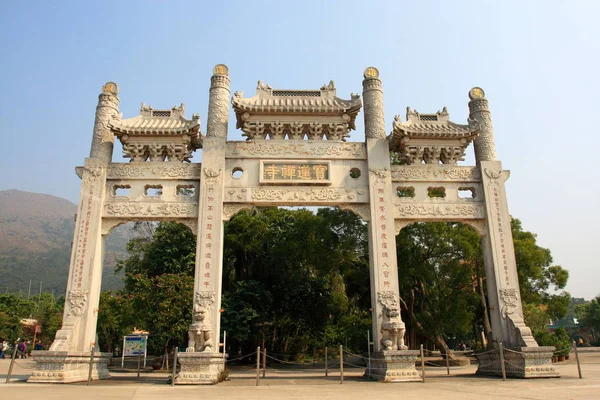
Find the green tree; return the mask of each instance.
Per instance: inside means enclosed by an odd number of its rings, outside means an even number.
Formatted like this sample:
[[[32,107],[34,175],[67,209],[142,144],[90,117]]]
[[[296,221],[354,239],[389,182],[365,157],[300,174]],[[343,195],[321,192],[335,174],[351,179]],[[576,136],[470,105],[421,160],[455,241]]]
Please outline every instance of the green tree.
[[[183,345],[187,331],[192,319],[194,261],[195,257],[196,237],[187,226],[171,222],[162,222],[155,229],[142,226],[137,229],[146,229],[146,235],[130,240],[127,246],[130,256],[124,260],[119,260],[117,271],[125,271],[125,287],[123,294],[131,297],[127,306],[132,308],[131,322],[136,326],[150,332],[148,344],[149,351],[160,355],[171,341]]]
[[[100,297],[98,319],[97,329],[101,350],[112,353],[122,343],[123,337],[131,332],[134,325],[134,318],[132,297],[120,293],[114,294],[109,291],[102,291]]]
[[[537,235],[523,230],[521,220],[512,218],[511,225],[520,290],[523,306],[525,322],[534,326],[532,329],[537,340],[543,342],[548,340],[543,336],[545,331],[539,321],[545,317],[545,325],[552,320],[558,320],[567,314],[571,296],[567,292],[549,293],[550,288],[554,291],[565,289],[569,275],[568,271],[557,265],[552,265],[553,261],[550,250],[537,245]]]
[[[474,260],[480,257],[478,234],[469,227],[456,223],[437,222],[435,223],[415,223],[403,229],[397,237],[398,269],[402,309],[407,317],[407,328],[412,335],[409,339],[412,348],[417,345],[416,331],[423,338],[443,349],[447,347],[445,337],[463,337],[469,335],[472,330],[472,322],[480,311],[478,294],[475,290],[475,274],[473,270]]]
[[[600,295],[593,299],[587,303],[580,304],[575,307],[575,315],[579,318],[579,322],[583,327],[591,329],[595,332],[600,333]]]

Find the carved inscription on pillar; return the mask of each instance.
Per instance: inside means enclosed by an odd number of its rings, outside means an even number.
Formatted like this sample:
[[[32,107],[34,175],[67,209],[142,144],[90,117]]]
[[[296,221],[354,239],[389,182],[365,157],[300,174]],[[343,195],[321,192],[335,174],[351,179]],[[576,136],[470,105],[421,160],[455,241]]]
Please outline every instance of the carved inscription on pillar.
[[[220,171],[205,169],[204,171],[207,176],[206,185],[205,189],[207,194],[204,198],[206,202],[206,224],[199,234],[204,235],[204,248],[200,250],[202,252],[204,263],[202,266],[203,270],[201,274],[202,280],[202,287],[209,288],[211,284],[211,275],[214,263],[218,264],[212,255],[213,245],[217,244],[219,238],[213,237],[213,231],[217,228],[216,224],[221,224],[222,219],[222,215],[217,215],[215,209],[217,202],[214,185],[218,183],[220,176]]]
[[[101,187],[102,178],[105,168],[103,164],[97,160],[93,159],[86,159],[82,181],[82,201],[77,228],[75,258],[73,268],[71,268],[71,288],[81,289],[83,283],[84,273],[86,262],[86,256],[88,253],[88,244],[92,213],[94,198],[95,194]]]
[[[383,289],[389,290],[397,288],[392,280],[395,276],[390,267],[396,264],[388,261],[396,256],[394,251],[390,253],[388,246],[389,242],[396,239],[393,237],[388,237],[388,229],[394,226],[394,220],[388,220],[386,205],[385,192],[385,180],[389,175],[389,170],[385,169],[380,169],[369,171],[376,177],[374,187],[375,198],[370,201],[376,202],[375,206],[371,208],[374,212],[371,223],[377,225],[376,229],[379,233],[377,251],[382,262],[380,270],[381,276],[379,277],[382,283]]]
[[[509,242],[506,237],[506,232],[510,232],[511,228],[509,224],[504,224],[503,222],[500,204],[500,192],[499,187],[502,174],[501,170],[498,171],[485,168],[485,173],[490,179],[488,184],[490,187],[493,198],[492,210],[492,214],[489,218],[491,224],[495,229],[499,238],[500,247],[498,256],[499,258],[499,266],[501,266],[503,273],[504,284],[509,287],[511,282],[510,277],[509,266],[507,258],[507,247],[512,246],[512,242]]]

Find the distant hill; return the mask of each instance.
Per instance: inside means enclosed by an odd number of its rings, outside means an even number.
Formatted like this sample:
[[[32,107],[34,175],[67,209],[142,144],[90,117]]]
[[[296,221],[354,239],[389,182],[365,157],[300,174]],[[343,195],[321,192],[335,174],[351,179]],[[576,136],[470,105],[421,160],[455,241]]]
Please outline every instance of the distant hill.
[[[44,293],[54,290],[55,294],[60,295],[65,293],[68,274],[71,243],[74,230],[74,217],[78,206],[65,199],[49,195],[15,190],[0,191],[0,293],[22,291],[26,296],[31,279],[31,295],[39,293],[40,280]],[[107,240],[102,289],[114,289],[122,286],[122,278],[114,275],[115,258],[126,258],[125,244],[132,236],[129,227],[123,226],[112,231]]]

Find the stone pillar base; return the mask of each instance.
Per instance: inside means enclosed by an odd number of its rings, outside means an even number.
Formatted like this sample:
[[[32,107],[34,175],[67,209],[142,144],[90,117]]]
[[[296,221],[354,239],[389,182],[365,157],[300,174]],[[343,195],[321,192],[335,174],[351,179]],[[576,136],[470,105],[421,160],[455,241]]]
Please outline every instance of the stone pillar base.
[[[181,352],[177,357],[181,367],[180,372],[176,375],[175,384],[193,384],[197,385],[204,384],[215,384],[225,379],[224,372],[224,358],[222,353],[185,352]]]
[[[385,382],[402,382],[421,381],[422,379],[415,367],[416,361],[420,354],[419,350],[385,350],[378,352],[372,353],[372,357],[370,365],[367,369],[364,376],[368,378]]]
[[[91,353],[83,351],[50,351],[38,350],[32,352],[32,356],[36,364],[34,371],[27,381],[37,383],[68,383],[88,381],[90,357]],[[111,378],[108,369],[108,364],[111,357],[111,353],[104,353],[96,352],[94,356],[94,362],[92,370],[92,379],[95,380]]]
[[[552,364],[551,359],[555,348],[552,346],[541,346],[539,347],[521,347],[504,349],[505,367],[507,377],[522,378],[556,378],[561,376]],[[499,351],[497,350],[490,352],[485,352],[481,354],[476,354],[479,364],[476,374],[486,375],[502,376]]]

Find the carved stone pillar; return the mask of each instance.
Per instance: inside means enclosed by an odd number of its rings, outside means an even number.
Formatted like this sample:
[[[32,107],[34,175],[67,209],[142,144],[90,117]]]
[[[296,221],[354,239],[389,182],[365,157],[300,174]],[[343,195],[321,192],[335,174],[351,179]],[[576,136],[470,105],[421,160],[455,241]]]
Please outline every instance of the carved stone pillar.
[[[409,351],[404,344],[405,326],[401,319],[400,310],[395,233],[394,209],[389,150],[389,145],[385,132],[383,93],[378,71],[372,67],[365,69],[363,84],[363,92],[367,155],[369,174],[370,206],[371,219],[369,223],[369,250],[373,336],[375,349],[374,358],[379,361],[371,363],[371,367],[364,374],[370,378],[392,382],[421,380],[414,366],[419,351]]]
[[[509,171],[503,171],[500,161],[479,161],[481,171],[487,219],[487,231],[481,240],[483,250],[488,297],[489,313],[492,326],[492,342],[489,347],[497,348],[499,343],[513,352],[504,353],[510,356],[511,367],[506,370],[509,376],[525,378],[542,377],[556,377],[558,373],[551,364],[553,347],[539,347],[524,321],[511,228],[511,219],[508,209],[504,183],[508,179]],[[501,375],[500,361],[496,353],[486,353],[479,356],[478,374]]]
[[[223,243],[223,200],[225,164],[225,153],[229,111],[230,82],[227,67],[221,64],[215,66],[211,80],[207,129],[207,136],[203,143],[203,149],[196,256],[193,309],[203,313],[203,344],[201,348],[191,349],[180,359],[182,368],[175,381],[175,384],[216,384],[224,368],[222,355],[219,354]]]
[[[497,160],[493,127],[487,99],[485,99],[485,93],[481,88],[475,87],[469,93],[470,100],[469,107],[470,112],[469,119],[469,125],[476,125],[479,129],[479,133],[477,137],[474,141],[475,157],[477,162],[484,161],[495,161]]]
[[[108,126],[110,119],[119,119],[119,109],[118,86],[112,82],[108,82],[103,86],[96,110],[96,114],[91,148],[90,153],[90,158],[94,158],[105,163],[111,162],[113,153],[114,141],[114,135]]]
[[[79,204],[74,234],[62,327],[57,333],[49,351],[39,351],[32,353],[37,367],[28,382],[43,382],[66,383],[87,380],[89,365],[90,350],[95,343],[102,270],[104,241],[101,230],[107,171],[107,167],[112,157],[113,142],[112,134],[108,126],[109,120],[118,114],[117,85],[111,82],[104,85],[103,91],[99,96],[90,158],[86,159],[80,175],[82,179]],[[93,378],[100,379],[108,377],[107,364],[110,354],[97,352],[97,362],[93,371]]]

